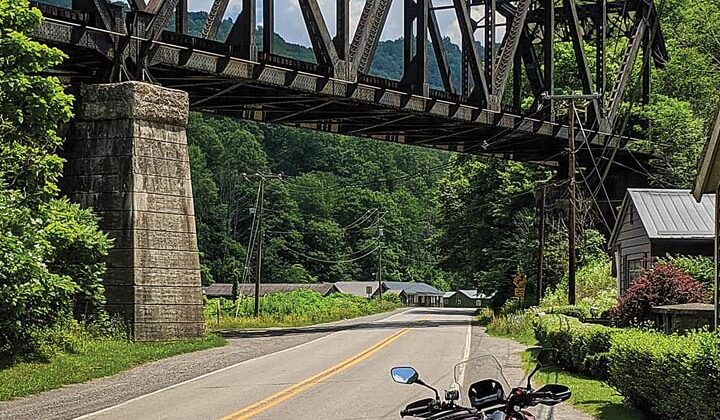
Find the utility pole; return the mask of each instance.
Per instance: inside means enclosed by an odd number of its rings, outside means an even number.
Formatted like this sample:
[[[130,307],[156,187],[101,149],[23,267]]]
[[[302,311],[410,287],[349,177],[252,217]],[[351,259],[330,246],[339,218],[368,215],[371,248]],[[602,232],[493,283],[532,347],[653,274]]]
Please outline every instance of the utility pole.
[[[263,235],[262,222],[264,203],[264,198],[265,178],[260,175],[259,199],[257,219],[258,219],[258,228],[256,234],[258,237],[258,245],[256,263],[256,274],[254,296],[254,317],[259,317],[259,299],[260,287],[262,272],[262,251]]]
[[[544,255],[545,233],[545,221],[546,193],[547,185],[543,185],[541,191],[541,196],[540,200],[541,204],[539,215],[539,241],[538,264],[538,275],[537,288],[538,304],[543,297],[544,266]]]
[[[541,100],[565,100],[569,102],[568,121],[568,195],[569,202],[568,205],[568,272],[568,304],[574,305],[576,301],[576,191],[575,166],[575,100],[598,100],[601,96],[596,93],[591,94],[571,95],[550,95],[544,92],[541,96]]]
[[[262,225],[263,220],[264,198],[265,184],[268,179],[282,179],[283,174],[265,174],[258,172],[252,175],[242,174],[246,179],[255,178],[259,179],[259,186],[256,212],[257,226],[255,235],[257,245],[256,266],[256,271],[254,297],[254,317],[259,317],[259,301],[260,287],[262,276],[262,248],[264,236],[264,231]],[[252,247],[247,253],[252,253]]]
[[[377,275],[378,287],[379,298],[382,299],[382,239],[384,234],[383,229],[380,225],[381,215],[376,209],[377,218],[376,220],[378,228],[377,237],[379,243],[378,248],[378,264]]]
[[[576,202],[575,167],[575,138],[574,134],[575,118],[575,102],[573,98],[569,102],[568,129],[568,190],[569,194],[568,213],[568,244],[569,248],[568,263],[568,301],[569,305],[575,305],[576,301]]]

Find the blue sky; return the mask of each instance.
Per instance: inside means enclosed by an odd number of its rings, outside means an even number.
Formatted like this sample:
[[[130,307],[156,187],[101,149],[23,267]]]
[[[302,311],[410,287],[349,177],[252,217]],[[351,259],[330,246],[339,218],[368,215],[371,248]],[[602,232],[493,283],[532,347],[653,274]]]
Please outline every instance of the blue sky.
[[[297,0],[275,0],[275,31],[288,41],[309,46],[309,41]],[[396,39],[402,36],[402,14],[403,0],[393,0],[387,23],[380,39]],[[459,30],[453,9],[437,11],[438,20],[443,36],[449,36],[454,42],[459,44],[460,40]],[[331,33],[335,32],[334,18],[336,0],[318,0],[327,24]],[[360,14],[366,0],[350,0],[351,10],[351,35],[355,31]],[[209,10],[213,0],[189,0],[189,7],[190,11]],[[241,0],[231,0],[224,18],[230,17],[234,20],[241,9]],[[260,25],[262,20],[262,0],[257,0],[258,6],[257,18]],[[476,20],[484,13],[482,7],[475,7],[472,12]],[[434,6],[441,6],[451,4],[449,0],[434,0]],[[499,43],[503,32],[499,30],[497,35]],[[481,30],[475,34],[481,42]],[[498,17],[498,22],[502,22],[502,18]]]

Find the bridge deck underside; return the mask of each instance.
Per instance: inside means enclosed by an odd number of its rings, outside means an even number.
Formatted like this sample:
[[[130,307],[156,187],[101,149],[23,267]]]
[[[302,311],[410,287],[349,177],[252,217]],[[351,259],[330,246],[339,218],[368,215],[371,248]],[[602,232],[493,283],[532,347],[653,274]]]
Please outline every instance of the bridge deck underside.
[[[165,31],[157,42],[96,29],[83,22],[81,14],[47,18],[33,36],[65,51],[71,57],[57,73],[69,77],[72,83],[97,81],[99,74],[113,64],[118,38],[127,38],[127,53],[131,58],[141,49],[150,48],[148,68],[151,79],[167,87],[181,89],[189,93],[191,109],[248,119],[407,144],[467,153],[491,155],[523,161],[561,161],[567,146],[567,126],[506,112],[496,112],[462,103],[464,98],[444,92],[431,90],[428,98],[403,91],[398,82],[361,74],[355,82],[326,77],[312,64],[277,56],[260,53],[257,62],[233,56],[232,49],[222,43]],[[596,135],[591,137],[592,148],[606,148],[606,136]],[[585,140],[579,135],[576,146],[580,147]],[[613,138],[608,145],[613,146],[622,140]]]

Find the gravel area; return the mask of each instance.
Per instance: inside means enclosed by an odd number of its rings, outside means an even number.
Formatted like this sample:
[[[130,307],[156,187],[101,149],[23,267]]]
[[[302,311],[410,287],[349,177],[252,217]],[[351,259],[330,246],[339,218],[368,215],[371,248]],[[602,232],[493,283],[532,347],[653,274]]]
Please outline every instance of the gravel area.
[[[486,334],[484,327],[474,327],[473,329],[471,357],[486,353],[492,353],[502,365],[503,373],[511,386],[526,384],[528,374],[522,364],[521,353],[525,351],[527,347],[511,339],[493,337]],[[534,407],[530,411],[536,415],[537,420],[592,420],[593,417],[576,409],[568,403],[562,403],[552,407],[540,406]]]
[[[398,311],[307,327],[244,331],[240,333],[226,331],[220,333],[228,339],[226,346],[176,356],[145,364],[113,376],[93,380],[80,384],[76,384],[11,401],[0,402],[0,420],[40,419],[49,420],[72,419],[187,380],[234,364],[302,344],[340,330],[361,327],[365,324],[391,316],[406,309],[402,309]]]

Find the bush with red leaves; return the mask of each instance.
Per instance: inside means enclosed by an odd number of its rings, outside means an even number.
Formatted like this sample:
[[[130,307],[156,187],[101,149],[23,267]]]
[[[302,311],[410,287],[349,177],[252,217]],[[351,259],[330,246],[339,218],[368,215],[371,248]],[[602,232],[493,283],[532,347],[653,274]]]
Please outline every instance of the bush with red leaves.
[[[651,268],[643,272],[634,282],[627,291],[625,295],[619,299],[617,305],[611,310],[611,316],[614,324],[618,326],[636,325],[651,319],[650,309],[655,306],[690,303],[699,303],[704,301],[707,295],[705,285],[697,281],[673,265],[665,263],[657,263]]]

